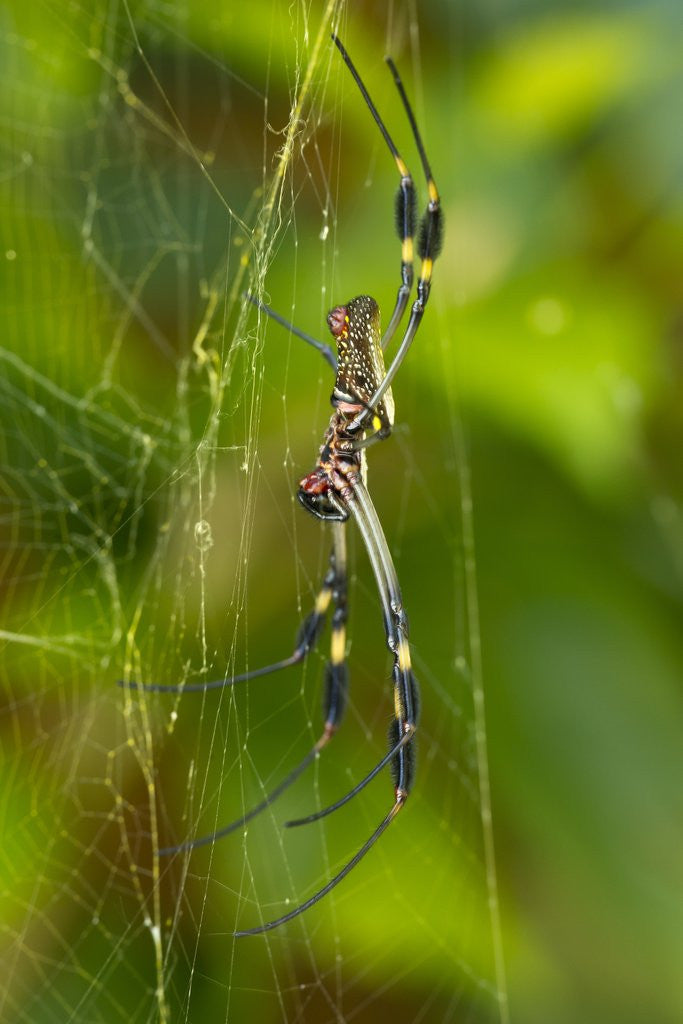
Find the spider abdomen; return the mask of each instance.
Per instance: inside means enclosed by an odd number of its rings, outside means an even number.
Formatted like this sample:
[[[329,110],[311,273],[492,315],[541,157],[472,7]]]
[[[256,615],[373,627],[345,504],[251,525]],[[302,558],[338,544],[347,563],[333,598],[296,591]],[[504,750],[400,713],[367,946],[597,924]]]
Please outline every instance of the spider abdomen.
[[[354,415],[369,407],[372,398],[386,375],[381,339],[380,310],[376,300],[368,295],[361,295],[330,311],[327,318],[328,325],[337,342],[338,358],[337,374],[331,403],[342,412]],[[390,388],[376,408],[371,410],[384,424],[393,425],[394,403]]]

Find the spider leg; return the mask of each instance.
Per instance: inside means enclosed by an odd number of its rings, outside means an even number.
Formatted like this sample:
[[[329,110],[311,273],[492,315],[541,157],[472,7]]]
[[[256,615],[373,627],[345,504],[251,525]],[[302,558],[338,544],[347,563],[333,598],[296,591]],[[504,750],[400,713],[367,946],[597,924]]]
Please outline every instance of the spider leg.
[[[371,422],[372,432],[367,434],[363,437],[355,438],[350,444],[349,450],[356,451],[366,448],[379,441],[384,440],[391,434],[392,428],[392,424],[388,418],[382,414],[380,409],[373,409],[371,405],[363,400],[358,394],[354,393],[352,396],[354,401],[363,406],[369,415],[373,416]],[[359,422],[358,430],[365,429],[364,424]]]
[[[257,804],[244,814],[223,827],[209,834],[171,846],[158,849],[158,856],[169,856],[179,852],[193,850],[202,846],[214,843],[242,827],[272,804],[282,793],[292,785],[305,769],[315,758],[324,744],[321,738],[292,771],[272,790]]]
[[[393,677],[394,705],[394,720],[389,731],[390,753],[381,764],[391,761],[395,795],[395,802],[386,816],[357,852],[334,877],[302,904],[280,917],[250,929],[234,932],[235,938],[259,934],[273,929],[295,918],[317,903],[341,882],[365,856],[390,825],[407,800],[412,784],[414,772],[414,738],[419,711],[419,690],[410,665],[407,622],[402,606],[401,594],[397,576],[378,516],[367,490],[358,475],[352,482],[349,495],[345,495],[346,504],[357,524],[373,568],[383,609],[387,645],[394,656]],[[372,778],[379,770],[379,766],[369,774]],[[348,796],[338,803],[347,803]]]
[[[118,680],[116,684],[124,688],[139,692],[168,692],[175,693],[202,692],[219,689],[274,673],[302,662],[315,646],[325,622],[326,613],[335,592],[338,571],[337,567],[338,553],[334,545],[330,557],[330,566],[325,576],[313,608],[300,625],[292,654],[274,663],[233,676],[201,683],[178,684],[139,683],[134,681]]]
[[[345,658],[347,607],[346,538],[344,524],[333,522],[333,546],[330,558],[330,567],[315,605],[322,604],[321,595],[326,594],[325,611],[331,599],[335,606],[332,621],[330,658],[326,666],[323,699],[324,727],[320,737],[299,763],[258,803],[242,815],[225,826],[207,835],[158,850],[159,856],[166,856],[212,843],[230,834],[243,826],[275,802],[277,798],[291,786],[331,740],[338,728],[346,706],[348,686],[348,672]],[[318,613],[315,609],[304,622],[304,628]],[[319,624],[314,627],[319,632]]]
[[[321,889],[306,901],[288,913],[276,919],[250,929],[234,932],[233,937],[238,938],[260,934],[273,929],[297,917],[318,902],[342,881],[353,869],[386,830],[402,807],[402,801],[397,800],[387,815],[375,831],[363,845],[352,859]]]
[[[322,342],[298,328],[280,314],[266,304],[260,301],[252,295],[248,293],[246,296],[250,302],[272,319],[278,323],[290,332],[316,349],[330,365],[335,373],[337,369],[337,359],[331,347],[327,344]]]
[[[380,773],[382,769],[394,759],[400,748],[410,741],[414,733],[414,727],[410,727],[403,734],[399,740],[372,770],[368,773],[349,791],[345,795],[326,807],[305,817],[284,822],[284,827],[296,827],[314,822],[329,815],[343,806],[354,797]]]
[[[417,246],[421,267],[416,296],[411,309],[410,317],[399,346],[387,371],[368,404],[373,411],[387,392],[410,347],[421,322],[430,293],[433,265],[441,249],[443,234],[443,217],[438,190],[434,180],[414,114],[398,71],[391,57],[386,59],[407,115],[420,157],[428,189],[428,204],[421,220]],[[356,427],[366,419],[368,412],[365,408],[356,418],[352,426]],[[382,343],[383,347],[388,339],[387,335],[394,324],[395,315],[393,315]],[[352,74],[354,69],[347,59]]]
[[[413,180],[409,170],[402,158],[372,100],[359,74],[341,41],[333,33],[332,38],[354,79],[373,118],[379,129],[396,164],[400,176],[400,180],[395,199],[395,223],[398,236],[401,243],[401,280],[391,318],[382,338],[382,349],[386,348],[394,334],[405,312],[413,284],[413,241],[416,225],[416,194]]]
[[[417,296],[413,304],[409,320],[402,340],[384,379],[370,401],[370,405],[374,407],[387,391],[409,348],[420,324],[430,294],[433,264],[440,252],[443,234],[443,216],[438,192],[414,115],[397,68],[391,58],[387,56],[386,61],[391,71],[406,112],[420,156],[428,188],[428,203],[420,225],[418,244],[418,253],[421,263],[420,277],[417,286]]]
[[[391,762],[396,798],[404,801],[411,790],[414,772],[415,743],[414,737],[419,715],[419,687],[412,671],[408,635],[408,620],[403,607],[401,591],[393,561],[375,508],[368,491],[361,478],[354,479],[352,491],[347,500],[348,507],[358,527],[372,565],[383,607],[385,632],[387,645],[393,656],[392,680],[394,704],[394,715],[389,732],[389,745],[397,748],[395,758]],[[409,734],[409,740],[402,746],[399,742],[405,734]]]

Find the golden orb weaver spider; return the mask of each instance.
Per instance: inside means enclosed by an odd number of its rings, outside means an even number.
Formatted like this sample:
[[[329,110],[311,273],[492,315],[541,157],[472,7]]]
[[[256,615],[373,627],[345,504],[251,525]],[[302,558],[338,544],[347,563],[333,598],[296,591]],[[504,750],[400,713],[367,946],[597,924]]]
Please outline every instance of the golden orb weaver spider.
[[[297,329],[267,305],[251,299],[261,310],[319,351],[337,374],[331,400],[334,410],[314,469],[299,481],[298,499],[309,512],[332,525],[333,540],[329,567],[312,610],[301,625],[292,654],[276,663],[222,680],[178,686],[121,682],[122,687],[149,692],[203,692],[264,676],[301,662],[316,644],[332,603],[331,651],[325,674],[323,733],[305,757],[264,799],[239,818],[211,834],[157,851],[161,857],[214,842],[243,826],[277,799],[288,788],[331,740],[341,721],[347,697],[348,676],[345,658],[347,606],[345,522],[351,517],[357,525],[372,566],[382,605],[386,643],[393,657],[394,718],[389,729],[389,752],[353,789],[335,803],[304,818],[284,823],[288,827],[308,824],[338,809],[359,793],[389,763],[391,767],[395,798],[391,809],[360,849],[330,881],[305,902],[278,918],[232,934],[236,937],[263,933],[299,916],[337,886],[354,868],[385,831],[406,802],[414,776],[414,741],[419,711],[419,689],[411,667],[407,625],[398,578],[378,516],[366,486],[366,447],[389,436],[393,424],[394,406],[390,386],[419,328],[429,296],[433,265],[441,246],[443,223],[439,197],[412,108],[393,60],[386,58],[412,130],[428,187],[428,204],[421,220],[417,248],[421,265],[415,298],[403,336],[387,371],[383,354],[404,316],[413,285],[413,254],[416,219],[414,182],[346,50],[336,35],[331,37],[355,81],[395,161],[400,177],[396,200],[396,227],[402,245],[401,282],[386,333],[381,334],[379,306],[371,296],[361,295],[331,310],[326,321],[337,344],[337,356],[329,346]]]

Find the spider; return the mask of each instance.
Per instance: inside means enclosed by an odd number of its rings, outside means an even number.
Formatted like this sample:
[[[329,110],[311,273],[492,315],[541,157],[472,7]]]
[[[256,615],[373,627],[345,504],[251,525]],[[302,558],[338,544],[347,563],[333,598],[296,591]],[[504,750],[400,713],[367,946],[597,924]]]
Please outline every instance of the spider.
[[[274,673],[301,662],[316,644],[332,604],[330,660],[326,664],[323,704],[324,724],[322,734],[307,755],[264,799],[235,821],[208,835],[159,850],[160,857],[212,843],[238,829],[274,802],[330,742],[340,724],[347,699],[348,675],[345,659],[347,600],[345,524],[352,518],[356,524],[370,559],[382,606],[386,644],[393,657],[392,677],[394,714],[389,731],[389,752],[352,790],[331,805],[304,818],[284,823],[289,827],[310,823],[335,811],[357,795],[388,763],[392,767],[394,804],[372,834],[344,867],[310,898],[279,918],[233,933],[237,937],[263,933],[294,919],[322,899],[351,872],[394,820],[408,798],[414,778],[415,740],[419,710],[419,688],[411,667],[407,619],[396,572],[378,515],[366,487],[366,448],[390,435],[394,417],[394,405],[390,386],[419,328],[429,296],[433,264],[439,253],[444,228],[440,200],[413,111],[392,58],[385,57],[409,121],[427,183],[428,203],[420,224],[417,249],[421,265],[415,297],[402,338],[387,371],[383,354],[404,316],[413,286],[413,254],[416,219],[414,182],[344,46],[335,34],[331,36],[377,125],[401,175],[395,206],[397,232],[401,242],[401,281],[389,325],[382,336],[378,303],[368,295],[361,295],[331,310],[326,319],[338,352],[295,327],[268,306],[249,297],[263,312],[319,351],[337,374],[330,402],[334,408],[314,469],[299,481],[297,496],[302,505],[316,517],[331,524],[332,542],[329,566],[312,610],[300,626],[292,654],[278,662],[222,680],[178,686],[128,682],[120,685],[149,692],[208,691]]]

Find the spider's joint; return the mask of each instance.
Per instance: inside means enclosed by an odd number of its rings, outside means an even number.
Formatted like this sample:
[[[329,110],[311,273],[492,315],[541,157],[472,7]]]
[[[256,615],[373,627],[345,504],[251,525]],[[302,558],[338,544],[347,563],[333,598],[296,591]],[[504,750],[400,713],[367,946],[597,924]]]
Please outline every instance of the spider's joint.
[[[320,738],[316,744],[316,753],[318,754],[334,735],[337,731],[337,724],[334,722],[329,720],[325,722],[323,735]]]
[[[408,636],[408,618],[402,605],[397,603],[392,603],[392,611],[394,618],[395,627],[400,635],[398,642],[403,643],[405,638]]]

